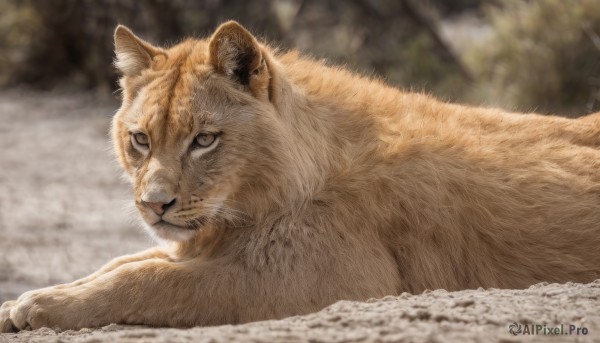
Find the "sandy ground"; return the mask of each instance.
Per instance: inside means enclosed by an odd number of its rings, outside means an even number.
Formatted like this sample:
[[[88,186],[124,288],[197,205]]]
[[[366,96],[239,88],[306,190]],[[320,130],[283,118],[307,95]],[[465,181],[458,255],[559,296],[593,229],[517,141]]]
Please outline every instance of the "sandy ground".
[[[92,272],[113,257],[150,246],[152,242],[135,223],[129,203],[129,187],[121,178],[121,173],[112,153],[108,135],[109,120],[119,106],[116,102],[98,102],[88,95],[64,96],[53,94],[22,94],[11,92],[0,95],[0,301],[10,300],[29,289],[72,280]]]
[[[338,342],[505,342],[600,342],[600,280],[590,284],[541,284],[533,286],[526,290],[470,290],[450,293],[443,290],[438,290],[418,295],[403,294],[398,297],[374,299],[364,303],[341,301],[317,313],[274,321],[255,322],[243,325],[183,329],[157,329],[111,325],[95,331],[87,329],[57,333],[49,329],[1,335],[0,342],[86,342],[90,343],[109,342],[258,342]],[[545,328],[558,328],[558,335],[511,335],[507,326],[514,322],[520,324],[522,333],[527,325],[540,325],[539,333]],[[570,325],[574,326],[573,334],[569,334]],[[575,336],[576,328],[580,328],[580,334]],[[581,332],[585,329],[587,334]]]
[[[149,238],[137,225],[135,212],[131,210],[128,185],[121,179],[119,169],[112,155],[107,133],[110,118],[118,106],[116,102],[95,100],[86,94],[23,94],[13,91],[0,94],[0,302],[13,299],[26,290],[69,281],[88,274],[113,257],[143,249],[153,244]],[[340,302],[318,313],[276,321],[185,330],[130,327],[112,325],[98,330],[69,331],[57,333],[49,329],[0,335],[0,342],[96,342],[123,341],[168,342],[172,341],[211,342],[245,341],[260,342],[487,342],[551,341],[562,342],[600,342],[600,280],[590,284],[538,285],[526,290],[473,290],[449,293],[440,290],[417,295],[406,294],[363,303]],[[572,325],[587,329],[587,335],[510,335],[508,327],[513,321],[522,325],[537,324],[552,327],[563,325],[565,331]]]

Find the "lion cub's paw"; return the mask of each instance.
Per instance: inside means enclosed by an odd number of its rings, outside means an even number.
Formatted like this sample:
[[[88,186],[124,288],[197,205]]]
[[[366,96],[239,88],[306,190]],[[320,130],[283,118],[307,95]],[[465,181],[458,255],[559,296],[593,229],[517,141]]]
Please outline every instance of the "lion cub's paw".
[[[47,289],[26,292],[15,301],[10,301],[3,304],[0,311],[0,326],[1,332],[13,332],[21,330],[28,330],[37,329],[43,327],[52,327],[52,325],[60,326],[61,322],[60,308],[61,298],[60,294],[55,291]]]
[[[8,301],[4,302],[0,308],[0,333],[8,333],[18,331],[14,326],[11,320],[10,315],[11,310],[16,302],[17,301]]]

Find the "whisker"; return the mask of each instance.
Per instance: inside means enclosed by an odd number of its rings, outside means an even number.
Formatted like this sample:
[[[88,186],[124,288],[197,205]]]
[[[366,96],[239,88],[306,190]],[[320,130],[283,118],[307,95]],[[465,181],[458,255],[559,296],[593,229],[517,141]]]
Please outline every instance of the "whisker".
[[[252,223],[251,216],[244,212],[224,205],[222,199],[216,198],[208,198],[203,201],[201,208],[205,210],[213,211],[213,216],[207,220],[212,221],[220,220],[226,222],[229,227],[238,228],[249,227]],[[195,218],[190,220],[188,225],[202,225],[206,224],[204,219]]]

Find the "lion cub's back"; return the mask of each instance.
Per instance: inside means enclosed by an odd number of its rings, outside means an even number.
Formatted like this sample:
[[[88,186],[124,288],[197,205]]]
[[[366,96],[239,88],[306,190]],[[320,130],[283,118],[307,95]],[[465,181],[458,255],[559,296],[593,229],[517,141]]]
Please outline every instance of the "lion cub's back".
[[[600,241],[600,115],[596,114],[579,119],[508,113],[496,110],[441,104],[428,104],[430,112],[413,112],[409,117],[397,116],[399,130],[404,127],[407,133],[395,135],[396,139],[404,140],[397,148],[395,169],[398,174],[398,203],[402,203],[397,226],[389,228],[400,235],[395,245],[402,248],[398,250],[407,256],[403,271],[418,290],[434,287],[457,289],[483,285],[487,287],[523,287],[539,281],[573,281],[588,282],[600,276],[600,256],[596,248]],[[422,251],[437,251],[426,258],[422,258]],[[438,270],[454,270],[454,274],[438,274]]]

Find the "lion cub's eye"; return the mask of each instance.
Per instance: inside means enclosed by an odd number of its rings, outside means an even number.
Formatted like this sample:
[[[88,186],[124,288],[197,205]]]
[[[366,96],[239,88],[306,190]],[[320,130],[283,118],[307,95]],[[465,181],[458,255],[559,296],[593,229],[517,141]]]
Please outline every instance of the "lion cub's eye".
[[[132,133],[131,138],[133,145],[139,150],[147,150],[149,147],[149,138],[146,134],[139,132],[137,133]]]
[[[210,146],[215,142],[216,138],[216,134],[213,134],[204,133],[197,135],[195,138],[195,142],[196,146],[202,148],[206,148]]]

